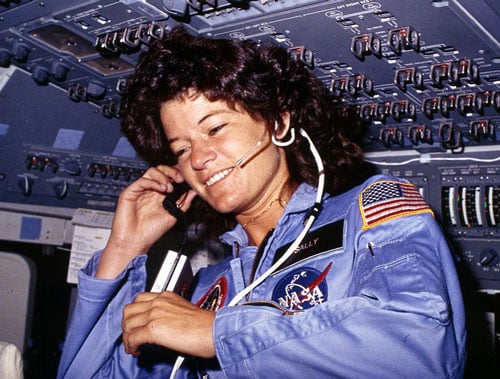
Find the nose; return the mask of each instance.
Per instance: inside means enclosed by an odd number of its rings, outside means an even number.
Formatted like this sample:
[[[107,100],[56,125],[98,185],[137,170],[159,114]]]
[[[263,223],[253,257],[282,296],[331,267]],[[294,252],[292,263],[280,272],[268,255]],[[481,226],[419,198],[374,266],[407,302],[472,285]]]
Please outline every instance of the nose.
[[[208,163],[213,160],[214,160],[216,156],[216,152],[213,146],[206,141],[202,140],[191,144],[191,154],[190,158],[191,162],[191,165],[194,170],[201,170],[207,167]]]

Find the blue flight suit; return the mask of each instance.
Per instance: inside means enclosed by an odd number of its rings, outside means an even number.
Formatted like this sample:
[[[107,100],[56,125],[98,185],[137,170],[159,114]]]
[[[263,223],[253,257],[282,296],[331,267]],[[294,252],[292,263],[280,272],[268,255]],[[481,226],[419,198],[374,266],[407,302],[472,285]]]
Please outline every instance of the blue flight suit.
[[[207,360],[188,357],[177,374],[178,378],[204,377],[220,378],[459,378],[463,376],[465,360],[465,320],[461,292],[452,255],[432,212],[414,186],[400,179],[376,175],[363,184],[337,196],[325,195],[318,218],[294,254],[276,271],[236,306],[226,306],[234,296],[275,262],[302,230],[304,219],[315,198],[316,189],[306,184],[299,185],[274,230],[270,232],[261,248],[248,245],[248,238],[241,225],[221,236],[221,240],[234,248],[232,256],[215,265],[200,270],[193,283],[191,302],[217,312],[213,329],[216,359]],[[169,378],[173,360],[164,351],[151,349],[138,358],[125,354],[121,338],[122,308],[144,290],[146,281],[145,255],[137,256],[118,278],[111,280],[96,279],[94,275],[100,255],[98,252],[79,275],[79,298],[65,342],[58,372],[58,378]]]

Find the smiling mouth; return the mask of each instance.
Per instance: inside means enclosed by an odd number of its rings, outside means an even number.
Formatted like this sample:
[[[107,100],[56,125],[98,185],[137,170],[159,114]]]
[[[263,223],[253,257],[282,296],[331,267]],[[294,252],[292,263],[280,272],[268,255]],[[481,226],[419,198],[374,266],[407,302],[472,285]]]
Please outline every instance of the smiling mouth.
[[[216,174],[210,178],[206,181],[206,186],[209,187],[213,186],[216,183],[228,176],[233,170],[233,168],[228,168],[230,169],[226,169]]]

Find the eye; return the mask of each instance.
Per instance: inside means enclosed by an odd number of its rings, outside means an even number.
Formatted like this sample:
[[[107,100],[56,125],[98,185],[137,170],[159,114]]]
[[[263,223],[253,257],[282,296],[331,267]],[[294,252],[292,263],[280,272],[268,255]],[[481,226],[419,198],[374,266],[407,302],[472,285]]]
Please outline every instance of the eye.
[[[186,155],[189,150],[189,148],[188,146],[184,146],[177,149],[173,149],[174,155],[177,159],[181,158]]]
[[[214,127],[209,130],[208,135],[211,136],[218,134],[227,124],[223,123],[225,124],[221,124]]]

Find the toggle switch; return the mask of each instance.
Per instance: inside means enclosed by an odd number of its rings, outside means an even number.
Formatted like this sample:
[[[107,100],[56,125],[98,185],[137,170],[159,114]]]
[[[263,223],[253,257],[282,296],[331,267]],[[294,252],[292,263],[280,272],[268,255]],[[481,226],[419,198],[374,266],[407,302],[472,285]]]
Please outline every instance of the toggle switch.
[[[474,107],[477,113],[482,115],[483,113],[484,115],[484,107],[486,107],[491,106],[492,102],[492,92],[490,91],[483,91],[485,92],[480,92],[476,94]]]
[[[396,101],[391,103],[390,113],[393,118],[397,121],[401,121],[403,117],[413,120],[417,119],[416,118],[416,109],[415,105],[410,102],[405,100]]]
[[[373,55],[378,58],[381,58],[382,54],[382,45],[380,39],[376,35],[371,33],[353,36],[351,42],[351,51],[359,60],[363,61],[365,57],[369,55]]]
[[[439,111],[440,99],[436,97],[432,97],[434,98],[427,98],[423,100],[422,106],[422,110],[425,116],[430,119],[433,119],[433,115]]]
[[[455,110],[456,106],[456,99],[455,95],[451,94],[453,95],[443,96],[440,99],[439,106],[441,113],[444,117],[449,117],[450,111],[451,111]]]
[[[376,116],[377,120],[378,120],[385,123],[387,118],[390,116],[391,112],[392,103],[390,102],[386,102],[382,103],[379,103],[377,106]]]
[[[363,104],[360,109],[359,111],[359,115],[364,121],[369,122],[373,120],[376,117],[378,104],[376,103],[369,103],[367,104]]]
[[[362,74],[357,74],[348,78],[347,81],[346,88],[350,95],[354,97],[358,95],[361,91],[365,92],[369,96],[373,95],[373,85],[374,87],[373,81],[369,78]]]
[[[466,78],[470,83],[479,84],[480,80],[479,75],[479,68],[477,64],[473,60],[465,59],[460,60],[451,62],[449,69],[449,79],[451,84],[457,86],[461,86],[461,79]]]
[[[492,104],[496,111],[499,112],[500,112],[500,91],[494,91],[492,97]]]
[[[157,23],[153,22],[148,25],[147,31],[147,35],[152,38],[156,40],[160,40],[163,38],[165,31],[164,27]],[[214,7],[216,6],[215,4]]]
[[[104,57],[112,57],[119,56],[120,52],[118,46],[116,46],[116,39],[117,35],[114,33],[105,33],[107,34],[96,37],[94,44],[95,49]]]
[[[487,120],[476,120],[470,122],[469,132],[475,140],[479,142],[483,139],[489,138],[494,141],[495,137],[495,131],[494,124]]]
[[[432,66],[430,70],[430,79],[433,86],[437,88],[443,88],[443,81],[448,79],[449,67],[450,66],[446,63],[440,63]]]
[[[314,68],[314,54],[312,50],[307,48],[303,46],[298,46],[287,49],[290,55],[294,60],[303,62],[306,66],[310,68]]]
[[[140,27],[135,26],[126,28],[122,31],[116,34],[118,40],[117,44],[119,49],[122,53],[130,54],[138,51],[141,45],[141,41],[139,37],[139,31],[143,25],[138,26]]]
[[[440,142],[445,149],[455,150],[463,148],[462,134],[460,129],[456,123],[450,121],[448,122],[444,122],[439,126],[438,133],[438,137]],[[457,150],[453,152],[458,152]]]
[[[401,145],[401,147],[404,143],[404,137],[403,132],[398,128],[392,127],[389,127],[381,129],[379,137],[379,140],[388,148],[395,144],[397,145]]]
[[[420,51],[420,37],[418,32],[411,26],[406,26],[408,27],[404,27],[390,30],[388,34],[388,45],[392,51],[398,55],[401,55],[403,49],[408,50],[412,49],[416,51]]]
[[[102,105],[100,110],[102,115],[107,118],[111,118],[115,117],[119,118],[120,114],[120,103],[117,101],[110,101],[103,104]]]
[[[432,145],[433,143],[432,130],[424,125],[411,125],[408,130],[408,137],[412,144],[416,146],[421,142],[426,143]]]
[[[405,69],[400,69],[395,72],[394,82],[398,88],[405,92],[406,92],[408,84],[412,84],[417,89],[424,89],[423,82],[423,75],[419,70],[411,68],[403,68]]]
[[[330,90],[334,95],[339,96],[344,93],[347,89],[348,83],[348,78],[346,77],[341,77],[339,78],[333,78],[330,83]]]
[[[456,108],[458,112],[462,115],[466,116],[470,114],[474,111],[476,103],[476,95],[473,93],[469,93],[465,94],[459,94],[456,98]]]

